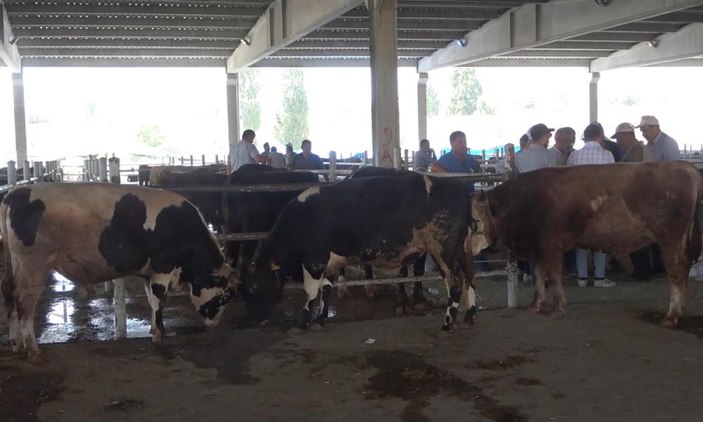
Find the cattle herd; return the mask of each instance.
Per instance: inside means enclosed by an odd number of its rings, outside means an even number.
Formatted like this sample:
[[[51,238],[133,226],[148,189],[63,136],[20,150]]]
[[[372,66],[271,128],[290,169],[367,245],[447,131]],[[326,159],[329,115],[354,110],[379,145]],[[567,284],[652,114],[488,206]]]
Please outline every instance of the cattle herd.
[[[461,181],[406,171],[363,169],[357,177],[331,184],[319,184],[317,175],[248,164],[228,176],[217,167],[185,172],[162,171],[149,182],[153,187],[90,183],[37,184],[18,187],[4,196],[0,210],[5,275],[0,284],[13,352],[25,348],[32,362],[42,361],[33,324],[35,306],[52,269],[85,286],[129,275],[143,277],[152,313],[152,340],[157,343],[164,341],[163,302],[169,289],[187,288],[195,308],[208,325],[216,325],[227,303],[242,296],[249,316],[258,323],[267,320],[282,297],[284,284],[290,280],[302,284],[308,298],[303,305],[302,326],[325,325],[332,287],[346,265],[362,264],[399,270],[429,255],[436,263],[444,281],[448,299],[441,330],[450,331],[457,325],[459,304],[464,301],[464,323],[472,324],[476,308],[472,257],[486,247],[508,248],[514,256],[534,261],[536,278],[534,298],[528,309],[539,313],[545,306],[545,280],[553,287],[555,314],[564,315],[567,306],[561,279],[563,252],[578,247],[614,253],[629,253],[655,241],[661,246],[669,280],[670,304],[664,325],[675,326],[682,312],[689,269],[702,250],[698,216],[703,188],[703,179],[696,168],[681,161],[542,169],[521,175],[486,192],[469,194]],[[220,243],[212,233],[269,232],[264,240]],[[276,191],[223,189],[217,191],[198,189],[204,186],[240,186],[294,184],[295,188]],[[313,323],[313,304],[319,297],[319,314]]]

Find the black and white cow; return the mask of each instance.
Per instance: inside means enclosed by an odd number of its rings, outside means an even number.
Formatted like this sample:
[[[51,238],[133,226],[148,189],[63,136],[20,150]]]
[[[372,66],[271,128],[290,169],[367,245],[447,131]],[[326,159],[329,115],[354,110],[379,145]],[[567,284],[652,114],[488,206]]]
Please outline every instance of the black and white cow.
[[[327,318],[331,284],[343,267],[349,264],[366,264],[397,269],[415,261],[422,253],[429,253],[436,261],[444,278],[449,298],[443,329],[451,330],[454,325],[463,288],[467,289],[468,306],[465,321],[472,322],[475,311],[475,293],[470,281],[472,277],[471,255],[464,248],[471,222],[469,197],[461,182],[447,179],[434,178],[410,172],[399,175],[352,179],[332,185],[309,188],[284,208],[269,235],[262,243],[255,255],[252,270],[242,280],[248,296],[258,298],[259,303],[275,304],[280,300],[283,282],[289,278],[303,283],[308,297],[303,310],[303,327],[311,324],[311,304],[321,291],[321,313],[317,321],[322,326]],[[465,269],[463,280],[458,280],[460,267]]]
[[[182,280],[190,287],[191,300],[207,325],[216,325],[226,304],[236,297],[237,280],[233,269],[226,263],[218,245],[197,209],[183,197],[171,192],[140,187],[97,183],[93,184],[41,184],[17,188],[5,196],[0,207],[0,220],[6,264],[6,274],[0,285],[9,321],[9,337],[13,351],[18,351],[22,344],[27,349],[31,361],[38,361],[40,352],[36,340],[33,320],[36,303],[47,283],[50,270],[55,270],[74,281],[87,286],[128,275],[135,275],[149,280],[146,290],[152,310],[152,340],[157,343],[163,342],[164,331],[162,316],[163,302],[169,287],[179,287]]]

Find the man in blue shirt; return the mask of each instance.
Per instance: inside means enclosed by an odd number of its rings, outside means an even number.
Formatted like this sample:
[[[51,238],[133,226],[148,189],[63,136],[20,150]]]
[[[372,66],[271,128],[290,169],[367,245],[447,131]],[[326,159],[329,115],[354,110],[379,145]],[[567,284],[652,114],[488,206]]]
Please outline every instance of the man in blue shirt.
[[[443,172],[454,173],[480,173],[480,164],[471,156],[467,153],[468,149],[466,143],[466,136],[464,132],[460,131],[455,131],[450,136],[451,151],[440,158],[437,162],[432,165],[431,169],[433,173],[439,173]],[[475,190],[473,182],[466,182],[467,189],[471,194]]]

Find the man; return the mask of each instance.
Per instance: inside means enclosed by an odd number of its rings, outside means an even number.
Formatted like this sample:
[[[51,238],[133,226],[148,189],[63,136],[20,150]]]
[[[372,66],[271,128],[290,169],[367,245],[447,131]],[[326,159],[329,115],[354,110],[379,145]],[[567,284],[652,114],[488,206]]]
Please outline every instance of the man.
[[[619,162],[638,162],[655,161],[649,149],[641,142],[636,139],[634,126],[629,123],[625,122],[617,125],[615,133],[610,137],[616,139],[618,146],[624,152]],[[652,266],[651,245],[648,245],[630,254],[630,256],[633,266],[633,273],[630,275],[637,280],[644,281],[649,281],[652,273]]]
[[[660,130],[659,122],[656,117],[650,115],[646,115],[641,118],[640,124],[635,128],[639,128],[644,138],[648,141],[647,146],[652,154],[655,161],[675,161],[680,160],[680,151],[677,142],[672,138]]]
[[[298,154],[293,158],[292,165],[292,169],[320,170],[324,170],[325,168],[324,164],[318,155],[311,153],[311,141],[306,139],[307,140],[303,140],[301,146],[302,152]]]
[[[572,153],[567,161],[567,165],[572,166],[594,164],[607,164],[615,162],[613,154],[604,147],[605,138],[603,129],[600,123],[594,122],[586,127],[583,134],[584,144],[583,148]],[[612,287],[617,284],[609,280],[605,277],[605,271],[606,255],[598,251],[594,251],[594,287],[603,288]],[[579,287],[586,287],[588,283],[588,251],[584,249],[576,249],[576,261],[578,277],[577,283]]]
[[[268,157],[269,157],[271,152],[270,150],[270,146],[268,142],[267,142],[263,144],[264,152],[261,153],[261,156]]]
[[[555,141],[555,145],[548,149],[554,155],[555,165],[558,166],[566,166],[568,158],[572,151],[575,141],[575,130],[570,127],[564,127],[557,129],[554,135]]]
[[[527,133],[525,133],[520,137],[519,141],[519,145],[520,149],[518,152],[519,153],[527,149],[530,143],[530,139]]]
[[[260,155],[257,148],[253,143],[256,136],[255,132],[249,128],[243,132],[241,140],[231,148],[229,155],[229,160],[230,172],[233,172],[245,164],[254,164],[258,163],[269,164],[271,158]]]
[[[515,157],[515,148],[513,143],[507,143],[504,147],[505,154],[503,158],[497,161],[496,166],[496,174],[501,175],[505,175],[505,180],[514,177]]]
[[[547,150],[548,144],[554,130],[553,128],[549,128],[542,122],[531,127],[527,134],[531,141],[528,147],[520,152],[516,157],[516,173],[520,174],[546,167],[552,167],[556,165],[554,155]]]
[[[271,164],[272,167],[282,169],[286,167],[286,163],[285,156],[281,153],[277,152],[277,148],[276,147],[272,147],[270,152]]]
[[[636,139],[634,126],[629,123],[625,122],[618,125],[615,132],[610,138],[616,139],[618,147],[623,153],[619,161],[620,162],[641,162],[654,161],[651,151],[641,142]]]
[[[431,167],[431,171],[435,173],[440,173],[444,172],[453,173],[480,173],[481,170],[480,165],[474,158],[467,153],[468,151],[465,132],[460,131],[456,131],[450,134],[450,141],[451,151],[443,156],[435,163]],[[465,182],[467,189],[470,193],[475,191],[474,182]]]
[[[430,143],[428,139],[422,139],[420,142],[420,149],[416,152],[413,170],[416,171],[428,171],[431,167],[437,160],[434,150],[430,148]]]

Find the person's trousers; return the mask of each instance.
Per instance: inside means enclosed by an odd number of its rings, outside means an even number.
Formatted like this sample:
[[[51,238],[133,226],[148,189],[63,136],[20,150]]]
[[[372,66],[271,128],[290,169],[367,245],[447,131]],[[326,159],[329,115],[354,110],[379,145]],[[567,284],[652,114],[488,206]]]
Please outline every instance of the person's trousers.
[[[646,279],[650,277],[653,271],[652,267],[651,246],[652,245],[648,245],[636,251],[631,253],[630,256],[633,266],[633,273],[632,275],[636,278]]]
[[[576,263],[578,278],[583,279],[588,279],[588,250],[584,249],[576,249]],[[601,252],[593,251],[594,268],[594,277],[597,279],[601,279],[605,278],[605,274],[606,254]]]

